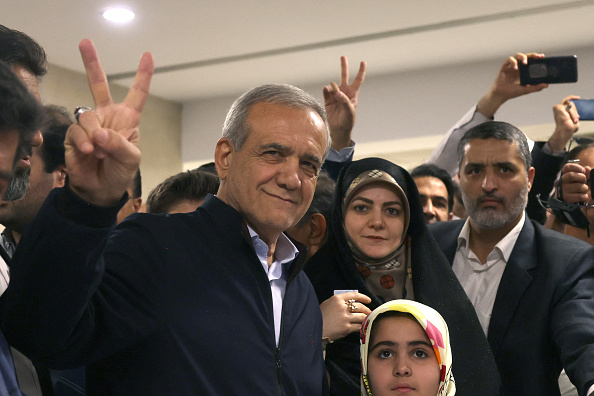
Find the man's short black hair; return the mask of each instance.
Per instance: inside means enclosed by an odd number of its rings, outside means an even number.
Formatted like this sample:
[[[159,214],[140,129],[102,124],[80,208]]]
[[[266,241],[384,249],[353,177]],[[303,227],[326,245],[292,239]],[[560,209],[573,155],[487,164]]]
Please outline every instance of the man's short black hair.
[[[40,157],[42,158],[45,172],[50,173],[54,171],[59,166],[65,165],[65,151],[64,142],[67,130],[74,121],[66,108],[60,106],[50,105],[46,105],[43,107],[46,117],[46,121],[42,129],[43,139],[43,143],[39,149]]]
[[[528,141],[524,133],[516,127],[508,123],[499,121],[487,121],[476,126],[467,131],[459,142],[457,149],[458,168],[460,170],[466,151],[466,145],[475,139],[479,139],[484,140],[492,138],[498,140],[504,140],[517,144],[518,154],[523,162],[527,173],[531,165],[532,159]]]
[[[328,223],[329,221],[333,196],[335,189],[336,182],[330,177],[326,171],[320,171],[317,182],[316,187],[312,201],[306,213],[297,224],[297,228],[301,227],[308,222],[312,214],[319,213],[323,215]]]
[[[171,207],[183,200],[203,200],[209,194],[216,194],[219,187],[219,178],[211,173],[196,169],[194,169],[171,176],[161,183],[151,191],[147,199],[147,213],[169,213]]]
[[[20,66],[26,69],[38,78],[46,74],[47,70],[47,60],[45,51],[36,41],[24,33],[0,25],[0,60],[8,63],[11,67]]]
[[[30,152],[34,135],[42,127],[44,118],[43,111],[40,103],[30,94],[28,90],[13,71],[8,64],[0,61],[0,133],[13,131],[19,133],[20,137],[20,148],[15,157],[16,162],[25,154]]]
[[[447,171],[433,164],[422,164],[413,169],[411,173],[411,178],[429,177],[433,177],[438,179],[445,185],[448,195],[448,211],[451,212],[453,208],[454,201],[454,197],[458,189],[457,185],[452,179]]]
[[[198,167],[197,169],[201,171],[207,172],[213,174],[218,177],[218,175],[215,164],[214,162],[209,162]]]

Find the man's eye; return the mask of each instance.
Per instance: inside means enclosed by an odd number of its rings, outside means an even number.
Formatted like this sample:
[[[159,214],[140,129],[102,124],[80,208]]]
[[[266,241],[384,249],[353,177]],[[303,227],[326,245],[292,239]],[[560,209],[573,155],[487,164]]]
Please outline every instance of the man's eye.
[[[279,154],[279,152],[274,150],[269,150],[271,151],[267,151],[263,154],[270,156],[278,156]]]
[[[316,175],[318,174],[318,169],[317,165],[312,162],[308,161],[303,161],[302,164],[305,168],[311,171]]]

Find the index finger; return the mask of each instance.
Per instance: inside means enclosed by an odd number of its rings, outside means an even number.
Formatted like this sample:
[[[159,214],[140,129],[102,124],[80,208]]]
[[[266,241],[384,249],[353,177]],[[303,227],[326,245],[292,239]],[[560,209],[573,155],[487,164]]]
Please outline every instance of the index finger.
[[[344,84],[348,84],[349,75],[348,66],[348,60],[346,56],[341,56],[340,61],[341,59],[341,85]]]
[[[580,96],[574,95],[569,95],[563,99],[561,103],[566,105],[570,103],[568,102],[574,100],[579,100],[580,98]]]
[[[577,163],[566,163],[562,168],[561,172],[562,174],[563,175],[567,173],[579,173],[584,174],[586,173],[586,169]]]
[[[79,44],[79,48],[87,76],[88,82],[95,105],[95,107],[103,107],[113,103],[110,93],[108,82],[105,74],[98,58],[97,52],[91,40],[87,39],[83,39]]]
[[[523,63],[523,64],[527,64],[527,62],[528,58],[539,59],[543,58],[546,56],[542,53],[538,53],[532,52],[530,53],[525,53],[527,54],[522,53],[518,53],[513,57],[517,60]]]
[[[154,72],[154,60],[152,54],[146,51],[143,55],[140,61],[134,81],[124,101],[124,103],[138,112],[141,113],[148,97],[151,80]]]

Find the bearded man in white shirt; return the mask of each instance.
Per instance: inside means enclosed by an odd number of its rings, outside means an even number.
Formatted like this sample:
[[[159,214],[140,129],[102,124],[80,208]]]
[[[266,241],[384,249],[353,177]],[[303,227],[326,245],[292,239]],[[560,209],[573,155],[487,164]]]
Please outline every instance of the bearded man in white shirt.
[[[594,388],[594,248],[576,239],[548,230],[526,218],[525,208],[534,176],[527,139],[519,129],[507,123],[490,121],[476,126],[465,134],[458,147],[458,158],[461,193],[470,217],[465,221],[444,222],[431,225],[430,229],[453,266],[454,271],[473,304],[496,359],[502,381],[502,394],[559,395],[558,376],[564,367],[581,395],[592,395]]]

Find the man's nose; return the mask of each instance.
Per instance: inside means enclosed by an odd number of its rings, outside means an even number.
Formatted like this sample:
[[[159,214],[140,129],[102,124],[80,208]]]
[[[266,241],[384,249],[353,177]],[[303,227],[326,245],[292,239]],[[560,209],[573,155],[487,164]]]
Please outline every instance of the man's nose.
[[[42,135],[40,131],[37,131],[34,135],[32,141],[32,146],[34,147],[38,147],[43,143],[43,139]]]
[[[481,186],[484,191],[492,191],[496,189],[496,178],[493,171],[491,170],[487,170],[483,179],[482,186]]]
[[[424,204],[423,206],[423,210],[426,216],[427,215],[434,215],[434,207],[430,199],[428,199]]]
[[[299,174],[299,159],[287,158],[279,167],[277,178],[277,182],[280,186],[290,190],[298,189],[301,185],[301,180]]]

